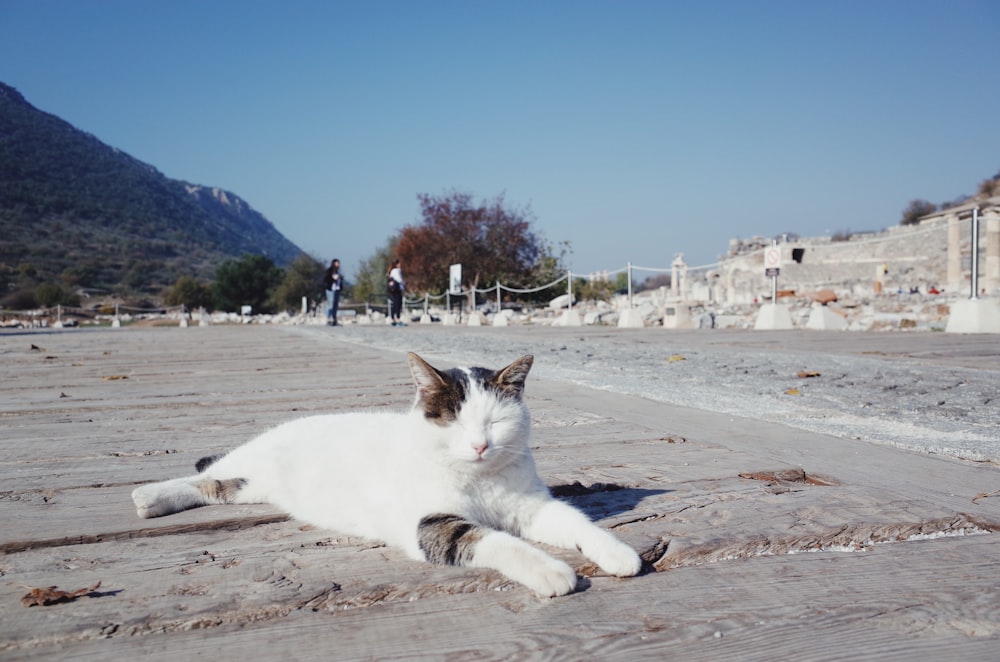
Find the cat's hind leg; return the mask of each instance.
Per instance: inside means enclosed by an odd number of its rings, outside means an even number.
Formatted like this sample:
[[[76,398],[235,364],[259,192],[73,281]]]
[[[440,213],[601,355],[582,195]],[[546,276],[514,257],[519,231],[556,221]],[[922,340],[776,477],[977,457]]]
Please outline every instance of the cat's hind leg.
[[[144,485],[137,488],[132,492],[132,498],[139,516],[145,518],[152,518],[171,514],[200,506],[233,503],[246,482],[243,478],[233,478],[222,480],[210,478],[203,475],[194,476]]]
[[[545,598],[567,594],[576,589],[577,576],[570,566],[522,540],[507,533],[484,527],[456,515],[437,514],[424,517],[418,525],[418,543],[427,561],[441,564],[494,569],[522,584]]]

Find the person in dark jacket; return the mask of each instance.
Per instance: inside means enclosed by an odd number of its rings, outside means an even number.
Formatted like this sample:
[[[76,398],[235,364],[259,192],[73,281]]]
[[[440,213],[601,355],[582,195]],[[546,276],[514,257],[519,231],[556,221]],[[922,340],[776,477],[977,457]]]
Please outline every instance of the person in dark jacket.
[[[324,286],[326,291],[327,305],[327,324],[333,326],[338,324],[337,320],[340,292],[342,284],[342,278],[340,272],[340,263],[339,259],[333,259],[324,276]]]

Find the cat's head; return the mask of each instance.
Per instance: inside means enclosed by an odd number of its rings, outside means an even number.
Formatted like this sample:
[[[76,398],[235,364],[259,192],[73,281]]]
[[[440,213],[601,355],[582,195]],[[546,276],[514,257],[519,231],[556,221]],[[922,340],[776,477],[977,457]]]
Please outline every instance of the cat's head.
[[[408,361],[417,389],[414,409],[421,413],[425,420],[436,426],[451,458],[461,463],[467,463],[477,469],[505,466],[522,455],[529,453],[530,416],[522,398],[525,380],[533,363],[533,356],[523,356],[504,368],[496,371],[479,367],[438,370],[414,353],[408,353]]]

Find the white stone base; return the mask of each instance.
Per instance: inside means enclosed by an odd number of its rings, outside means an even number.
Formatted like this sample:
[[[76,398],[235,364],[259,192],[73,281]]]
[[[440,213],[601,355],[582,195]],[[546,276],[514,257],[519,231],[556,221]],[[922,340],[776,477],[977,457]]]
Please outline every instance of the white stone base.
[[[474,311],[468,316],[467,326],[474,327],[482,326],[483,322],[481,313]]]
[[[554,323],[555,326],[565,326],[572,327],[581,326],[582,322],[578,312],[574,309],[566,309]]]
[[[691,329],[696,328],[691,316],[690,308],[687,304],[677,303],[668,303],[664,310],[663,327],[671,329]]]
[[[945,331],[951,333],[1000,333],[1000,305],[995,299],[966,299],[954,302],[951,306],[949,317]]]
[[[425,313],[421,315],[420,320],[419,320],[421,324],[431,324],[433,320],[432,321],[432,317],[428,314]]]
[[[635,308],[624,308],[620,313],[617,326],[620,328],[640,328],[644,327],[644,322],[641,314],[639,310]]]
[[[793,327],[787,305],[771,303],[767,303],[760,306],[754,328],[756,330],[781,330],[792,329]]]
[[[453,313],[446,313],[442,319],[442,325],[456,325],[458,322],[458,316]]]
[[[501,312],[493,316],[492,326],[497,327],[504,327],[508,326],[508,320],[506,315]]]
[[[840,331],[848,329],[848,322],[843,316],[839,315],[827,307],[817,302],[813,304],[808,320],[805,327],[809,329],[820,330],[834,330]]]

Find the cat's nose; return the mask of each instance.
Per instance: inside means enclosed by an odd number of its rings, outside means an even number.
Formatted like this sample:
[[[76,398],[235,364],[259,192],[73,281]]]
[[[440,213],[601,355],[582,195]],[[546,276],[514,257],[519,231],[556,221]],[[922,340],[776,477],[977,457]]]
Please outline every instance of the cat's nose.
[[[472,444],[472,447],[480,457],[482,456],[489,447],[489,442],[485,440]]]

